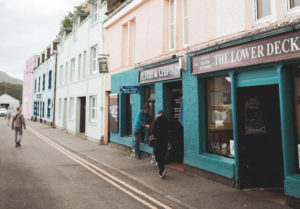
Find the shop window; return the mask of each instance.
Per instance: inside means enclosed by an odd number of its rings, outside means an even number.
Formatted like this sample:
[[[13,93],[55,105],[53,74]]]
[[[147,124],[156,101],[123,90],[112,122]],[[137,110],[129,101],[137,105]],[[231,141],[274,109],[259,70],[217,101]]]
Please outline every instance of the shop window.
[[[206,83],[207,95],[206,97],[207,101],[207,137],[207,148],[208,152],[215,154],[231,157],[233,157],[233,137],[232,114],[231,91],[231,84],[230,77],[217,77],[213,78],[206,79]]]
[[[271,0],[257,0],[255,1],[256,5],[256,20],[261,20],[259,19],[265,18],[271,15]]]
[[[150,112],[149,112],[152,118],[152,121],[154,121],[155,115],[155,90],[154,85],[152,85],[144,87],[144,104],[148,104],[150,108]]]
[[[44,119],[44,112],[45,104],[46,103],[42,102],[42,110],[41,115]]]
[[[296,69],[294,72],[294,93],[295,109],[296,127],[296,131],[297,135],[296,140],[296,146],[297,152],[298,164],[297,166],[300,171],[300,69]]]
[[[125,96],[126,104],[126,131],[125,129],[126,133],[125,132],[126,136],[131,136],[132,134],[132,103],[131,96],[130,94],[126,94]]]
[[[51,104],[51,99],[48,99],[47,110],[47,118],[50,118],[50,114]]]

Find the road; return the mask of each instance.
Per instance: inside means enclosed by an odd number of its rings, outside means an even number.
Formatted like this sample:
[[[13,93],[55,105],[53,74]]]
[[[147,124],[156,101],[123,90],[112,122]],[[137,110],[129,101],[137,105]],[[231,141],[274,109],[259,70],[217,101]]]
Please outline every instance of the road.
[[[166,201],[157,194],[152,194],[144,190],[137,184],[133,182],[127,182],[126,179],[119,176],[115,176],[111,173],[73,153],[34,130],[29,127],[24,133],[21,145],[21,148],[15,148],[13,137],[13,131],[7,127],[2,117],[0,120],[0,209],[16,209],[25,208],[36,209],[40,208],[55,209],[76,209],[105,208],[128,208],[132,209],[151,208],[180,208],[177,204]]]

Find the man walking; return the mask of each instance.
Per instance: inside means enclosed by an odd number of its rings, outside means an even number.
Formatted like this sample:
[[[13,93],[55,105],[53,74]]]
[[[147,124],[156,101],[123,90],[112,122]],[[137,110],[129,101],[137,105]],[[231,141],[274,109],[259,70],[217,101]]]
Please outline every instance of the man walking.
[[[11,116],[11,110],[10,105],[7,110],[6,116],[7,122],[8,127],[10,122]]]
[[[148,105],[144,105],[142,110],[139,113],[136,119],[134,129],[134,139],[132,152],[132,156],[136,158],[136,159],[140,159],[140,142],[142,137],[142,133],[144,133],[144,140],[142,141],[146,142],[147,141],[150,134],[150,128],[151,120],[152,120],[150,115],[149,112],[150,109]]]
[[[15,145],[16,147],[20,147],[21,145],[21,140],[23,132],[23,126],[25,131],[26,127],[26,126],[24,117],[22,113],[22,108],[21,106],[17,108],[17,113],[13,116],[12,125],[12,130],[15,130]]]
[[[158,164],[159,170],[159,175],[162,179],[165,175],[167,170],[166,171],[165,164],[165,158],[166,152],[168,148],[168,121],[166,117],[164,116],[163,111],[159,111],[156,119],[153,124],[152,130],[152,134],[156,137],[154,149],[155,158]]]

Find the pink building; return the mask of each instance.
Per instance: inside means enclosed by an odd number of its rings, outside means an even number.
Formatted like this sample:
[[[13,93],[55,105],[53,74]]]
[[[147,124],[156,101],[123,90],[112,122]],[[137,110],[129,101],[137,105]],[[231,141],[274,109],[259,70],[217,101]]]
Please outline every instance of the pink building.
[[[36,66],[36,61],[37,57],[38,56],[34,55],[27,60],[26,65],[26,69],[24,73],[23,88],[23,100],[22,98],[23,103],[23,105],[22,103],[24,117],[27,119],[31,119],[32,115],[33,105],[33,83],[34,85],[33,78],[33,70],[34,70]]]

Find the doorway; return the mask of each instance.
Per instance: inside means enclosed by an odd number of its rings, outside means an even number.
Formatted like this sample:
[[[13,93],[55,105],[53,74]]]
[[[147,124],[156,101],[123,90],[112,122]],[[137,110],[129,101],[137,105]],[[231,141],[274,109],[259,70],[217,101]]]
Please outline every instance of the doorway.
[[[86,121],[86,97],[80,97],[80,116],[79,129],[80,133],[85,133]]]
[[[168,113],[170,122],[169,123],[169,141],[171,142],[172,146],[171,150],[169,151],[168,162],[173,163],[183,163],[183,156],[184,144],[183,137],[183,127],[179,120],[180,119],[181,109],[181,104],[183,96],[182,89],[182,83],[180,82],[174,82],[167,84],[168,94],[168,109],[169,107]]]
[[[278,86],[276,85],[267,85],[265,86],[245,87],[237,89],[237,104],[238,110],[237,114],[238,118],[238,130],[239,170],[239,185],[241,189],[246,188],[282,188],[284,176],[283,173],[283,161],[282,146],[281,129],[280,110]]]

